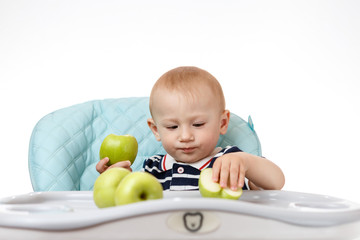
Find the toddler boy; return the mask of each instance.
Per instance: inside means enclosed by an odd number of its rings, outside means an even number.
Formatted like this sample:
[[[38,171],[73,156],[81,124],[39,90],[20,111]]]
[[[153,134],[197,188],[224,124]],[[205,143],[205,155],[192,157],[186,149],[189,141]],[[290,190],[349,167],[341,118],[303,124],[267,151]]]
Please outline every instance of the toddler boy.
[[[229,187],[234,190],[239,188],[248,189],[281,189],[285,181],[281,169],[272,162],[262,157],[243,152],[237,146],[230,146],[223,149],[216,147],[219,137],[227,132],[231,112],[225,108],[225,98],[220,84],[211,74],[204,70],[194,67],[180,67],[169,71],[160,77],[153,87],[150,96],[150,111],[152,117],[147,122],[156,139],[161,142],[167,154],[153,156],[144,161],[144,170],[156,176],[165,190],[198,190],[198,180],[201,170],[209,167],[213,167],[213,180],[220,183],[221,187]],[[100,173],[106,170],[107,157],[97,164],[97,169]],[[130,162],[120,162],[110,167],[124,167],[130,169]]]

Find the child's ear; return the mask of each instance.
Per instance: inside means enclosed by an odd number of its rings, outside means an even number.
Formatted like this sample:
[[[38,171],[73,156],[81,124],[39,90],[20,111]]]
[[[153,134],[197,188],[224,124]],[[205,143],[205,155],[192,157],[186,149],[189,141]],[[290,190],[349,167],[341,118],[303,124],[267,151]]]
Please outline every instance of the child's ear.
[[[153,119],[151,118],[150,117],[147,121],[147,123],[149,127],[153,133],[157,141],[161,141],[160,134],[159,135],[157,127]]]
[[[224,111],[221,116],[220,121],[220,134],[222,135],[226,134],[228,127],[230,119],[230,111],[228,110],[224,110]]]

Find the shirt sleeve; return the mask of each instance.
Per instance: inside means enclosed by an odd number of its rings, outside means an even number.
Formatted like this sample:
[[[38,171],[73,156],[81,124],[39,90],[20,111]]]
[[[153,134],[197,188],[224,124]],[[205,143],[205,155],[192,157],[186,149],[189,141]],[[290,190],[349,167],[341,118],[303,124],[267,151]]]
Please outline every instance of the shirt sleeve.
[[[165,155],[155,155],[145,160],[143,164],[143,171],[151,173],[156,172],[160,172],[162,171],[161,167],[161,163],[164,156]]]

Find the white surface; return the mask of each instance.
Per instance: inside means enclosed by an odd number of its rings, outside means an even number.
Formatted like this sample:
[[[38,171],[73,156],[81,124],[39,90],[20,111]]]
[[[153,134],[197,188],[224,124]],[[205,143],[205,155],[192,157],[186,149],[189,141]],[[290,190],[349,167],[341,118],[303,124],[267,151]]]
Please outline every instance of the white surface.
[[[88,100],[112,97],[147,96],[157,78],[167,70],[182,65],[194,65],[210,71],[222,84],[226,95],[228,108],[244,118],[251,115],[262,144],[264,156],[276,162],[286,174],[286,190],[325,194],[360,202],[358,187],[360,179],[356,165],[359,161],[360,107],[359,81],[360,77],[360,2],[354,1],[199,1],[115,1],[77,0],[51,1],[1,0],[0,5],[0,145],[1,157],[0,180],[0,197],[32,191],[27,166],[28,143],[32,129],[38,120],[46,114],[57,109]]]
[[[304,239],[353,239],[360,236],[360,205],[340,199],[326,196],[283,191],[246,191],[239,201],[210,198],[202,198],[199,192],[192,191],[165,192],[164,199],[148,201],[111,208],[99,209],[93,204],[91,192],[51,192],[26,194],[6,199],[0,199],[0,239],[17,237],[22,235],[33,239],[40,235],[44,238],[60,237],[59,233],[64,235],[79,236],[83,239],[100,239],[106,233],[107,239],[137,239],[150,236],[155,239],[189,239],[190,237],[218,239],[279,239],[296,239],[300,236]],[[149,219],[157,224],[156,229],[149,223]],[[255,226],[267,231],[254,231]],[[121,235],[116,232],[122,228]]]

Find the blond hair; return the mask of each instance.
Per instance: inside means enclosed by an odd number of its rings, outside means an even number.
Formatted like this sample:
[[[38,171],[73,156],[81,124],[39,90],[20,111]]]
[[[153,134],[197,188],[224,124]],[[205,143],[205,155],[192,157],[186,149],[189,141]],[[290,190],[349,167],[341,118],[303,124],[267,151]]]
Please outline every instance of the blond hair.
[[[199,95],[203,90],[206,86],[210,89],[213,96],[218,102],[220,110],[221,111],[225,110],[225,100],[222,88],[220,84],[215,77],[208,72],[202,69],[196,67],[186,66],[184,67],[179,67],[171,70],[162,75],[153,86],[150,96],[150,112],[152,112],[153,107],[153,99],[156,91],[160,89],[170,91],[175,91],[183,94],[188,97],[193,98]]]

